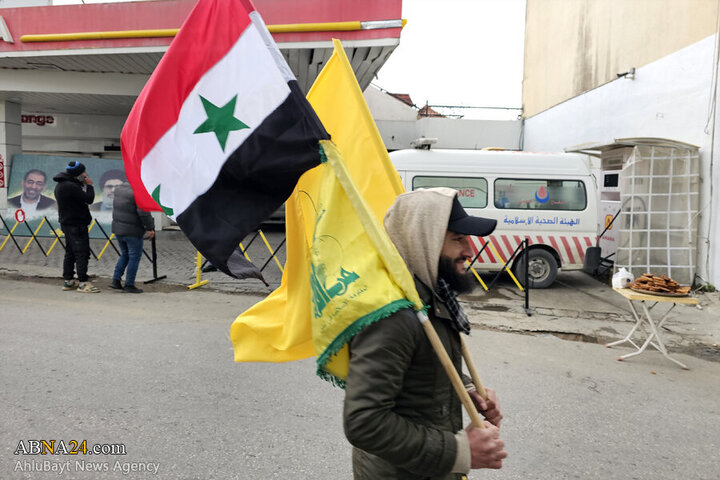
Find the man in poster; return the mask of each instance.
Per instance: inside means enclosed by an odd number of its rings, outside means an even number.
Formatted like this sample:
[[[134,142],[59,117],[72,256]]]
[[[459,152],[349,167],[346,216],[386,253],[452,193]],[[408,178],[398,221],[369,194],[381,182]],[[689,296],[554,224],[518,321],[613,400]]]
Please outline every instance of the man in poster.
[[[25,173],[22,183],[23,193],[14,197],[8,198],[8,205],[17,208],[21,208],[24,212],[26,216],[31,217],[35,216],[35,212],[46,209],[51,207],[55,207],[56,202],[52,199],[41,194],[46,185],[46,174],[42,170],[36,169],[31,169]]]

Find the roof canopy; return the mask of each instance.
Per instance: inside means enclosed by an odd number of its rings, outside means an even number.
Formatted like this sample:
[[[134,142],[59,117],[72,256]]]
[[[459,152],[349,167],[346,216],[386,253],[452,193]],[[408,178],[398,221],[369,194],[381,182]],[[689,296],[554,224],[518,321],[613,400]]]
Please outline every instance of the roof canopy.
[[[0,99],[22,102],[23,111],[125,115],[170,43],[175,33],[195,4],[195,0],[160,0],[139,2],[32,7],[0,9]],[[253,0],[304,91],[308,90],[332,52],[332,37],[342,41],[361,87],[365,88],[398,44],[401,30],[401,0],[311,0],[300,2],[296,0]]]

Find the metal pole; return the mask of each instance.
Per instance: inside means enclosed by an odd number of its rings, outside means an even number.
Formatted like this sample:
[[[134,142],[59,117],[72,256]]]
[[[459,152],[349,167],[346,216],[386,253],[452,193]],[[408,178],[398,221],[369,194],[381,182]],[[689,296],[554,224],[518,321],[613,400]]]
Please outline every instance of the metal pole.
[[[154,235],[151,239],[151,253],[152,257],[151,261],[152,265],[153,277],[152,279],[144,282],[146,284],[151,283],[165,278],[168,276],[164,275],[158,278],[157,269],[157,259],[156,240]]]
[[[525,286],[525,311],[528,317],[532,315],[529,306],[529,292],[530,288],[529,279],[529,261],[528,240],[527,236],[522,243],[525,262],[524,282]]]

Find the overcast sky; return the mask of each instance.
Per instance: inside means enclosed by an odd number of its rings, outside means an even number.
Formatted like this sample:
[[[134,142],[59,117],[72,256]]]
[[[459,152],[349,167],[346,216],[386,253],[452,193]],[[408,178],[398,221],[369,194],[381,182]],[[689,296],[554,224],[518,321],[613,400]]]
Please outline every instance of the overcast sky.
[[[523,69],[525,0],[403,0],[403,18],[408,19],[401,35],[400,44],[379,72],[373,84],[393,93],[409,93],[416,105],[457,105],[479,107],[520,107]],[[515,118],[520,111],[480,111],[474,110],[457,110],[468,118]],[[54,0],[54,4],[81,3],[81,0]],[[85,0],[85,3],[101,3],[113,0]]]
[[[403,17],[408,21],[402,33],[399,47],[393,52],[373,83],[393,93],[409,93],[416,104],[447,105],[520,107],[523,70],[525,0],[403,0]]]

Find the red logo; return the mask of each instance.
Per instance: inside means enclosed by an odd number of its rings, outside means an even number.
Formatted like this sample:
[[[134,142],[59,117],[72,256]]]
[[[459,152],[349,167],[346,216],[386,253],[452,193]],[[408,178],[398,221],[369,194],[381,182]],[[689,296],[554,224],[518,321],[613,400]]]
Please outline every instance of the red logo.
[[[15,212],[15,218],[17,222],[21,223],[25,221],[25,214],[23,210],[21,209],[17,209]]]

